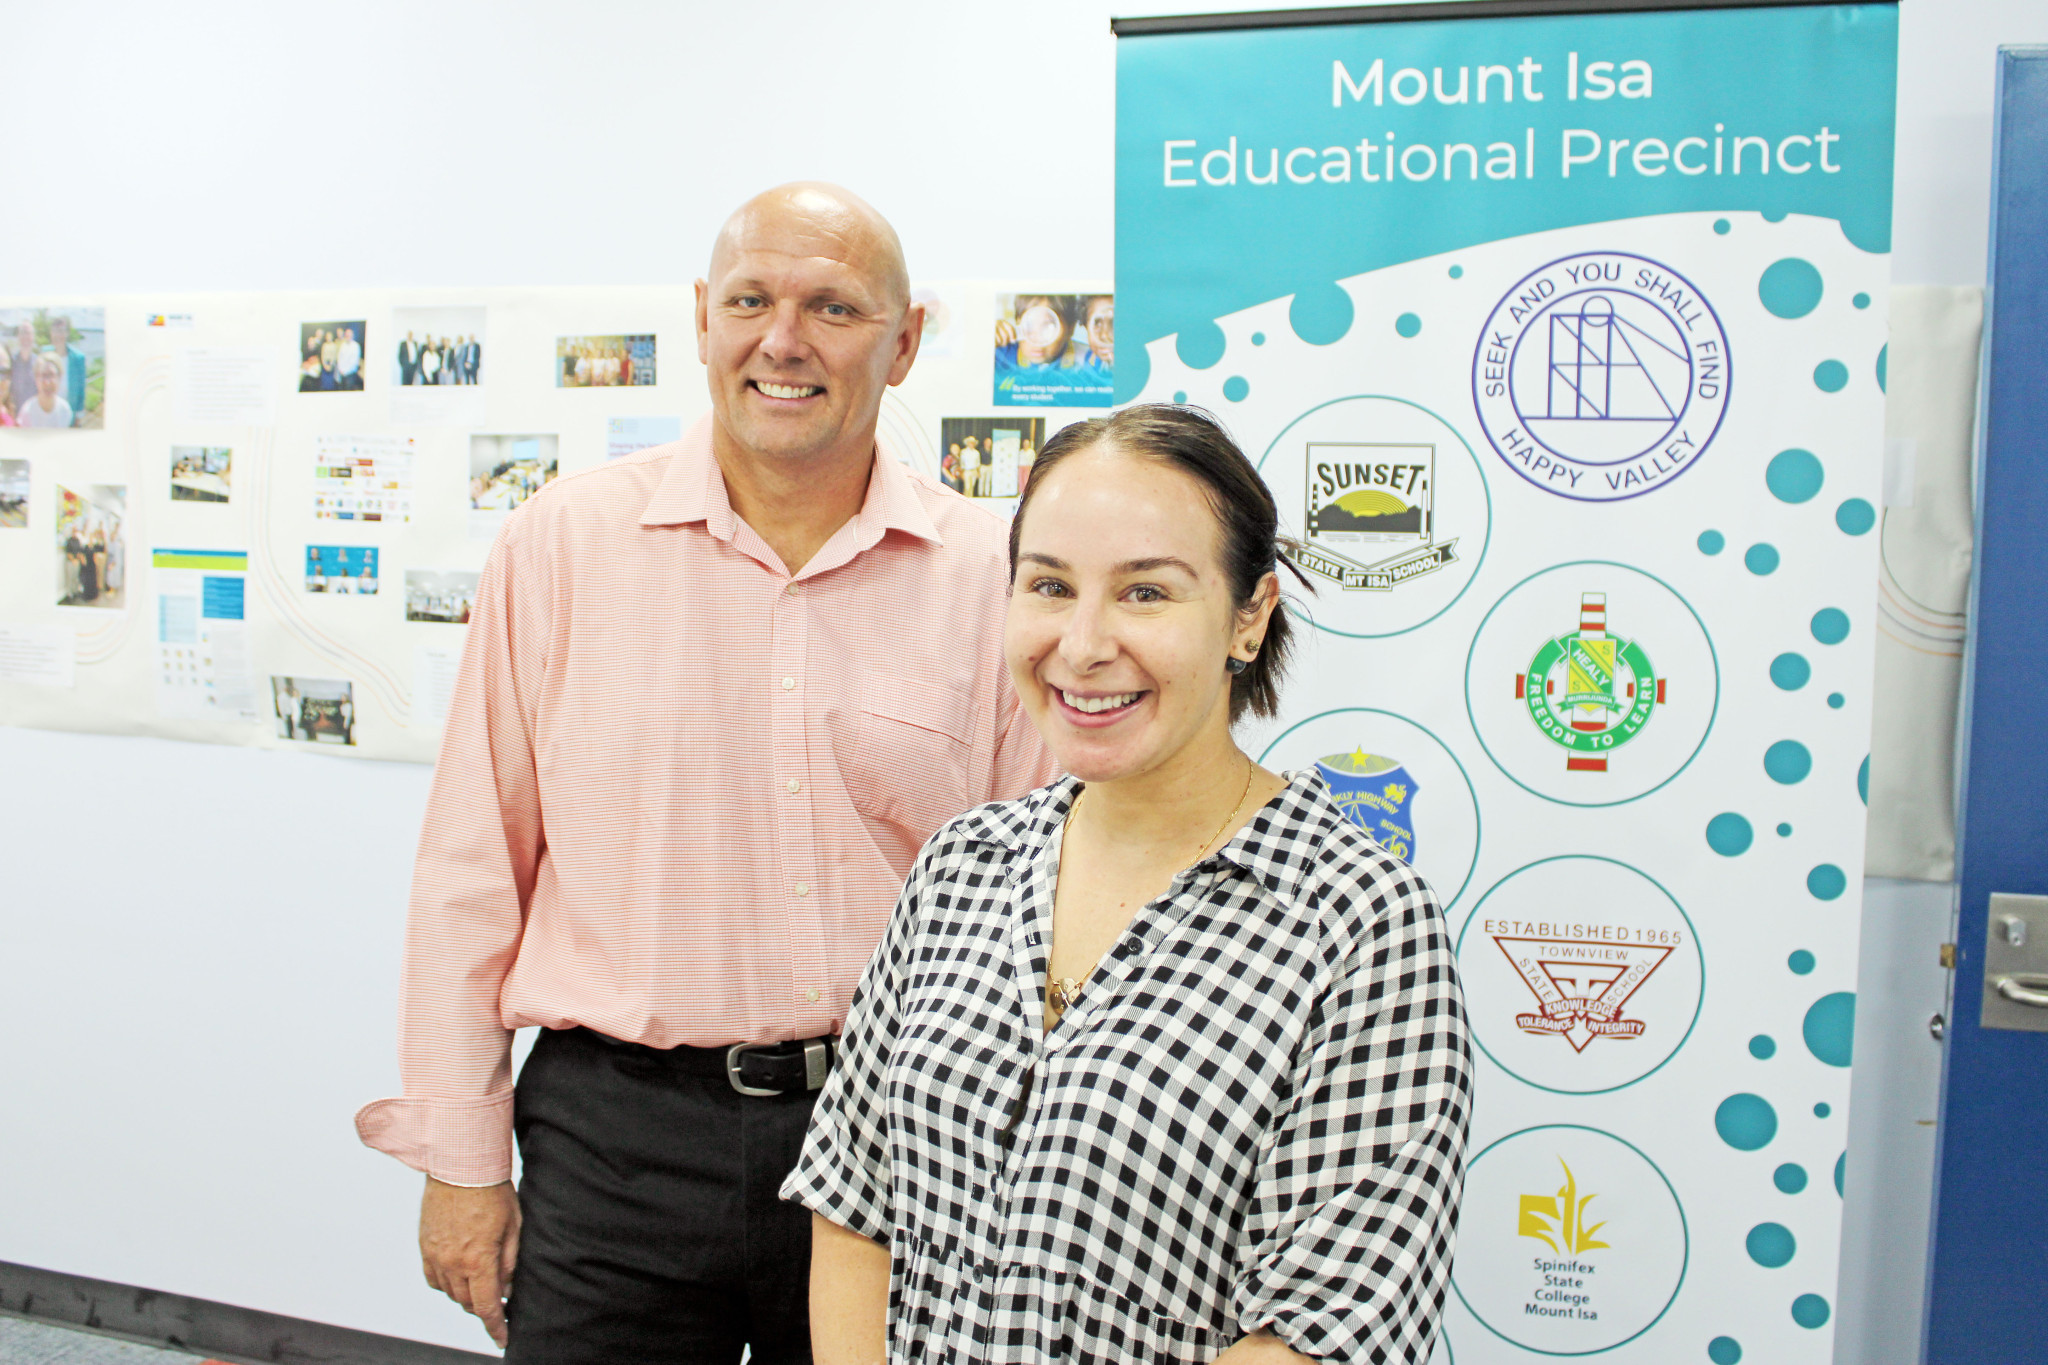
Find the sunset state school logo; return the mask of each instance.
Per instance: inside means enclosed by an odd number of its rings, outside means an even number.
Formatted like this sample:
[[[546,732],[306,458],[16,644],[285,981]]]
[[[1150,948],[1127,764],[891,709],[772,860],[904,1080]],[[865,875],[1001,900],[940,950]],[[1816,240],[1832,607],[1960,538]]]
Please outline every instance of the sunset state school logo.
[[[1589,252],[1552,262],[1520,280],[1495,307],[1479,337],[1473,363],[1473,394],[1479,422],[1499,456],[1524,479],[1554,494],[1580,501],[1618,501],[1658,489],[1698,462],[1720,427],[1728,403],[1731,369],[1726,336],[1713,309],[1690,281],[1656,261],[1624,252]]]
[[[1336,442],[1306,442],[1306,506],[1302,541],[1290,554],[1297,564],[1349,590],[1387,591],[1456,562],[1456,537],[1439,540],[1436,513],[1436,447],[1431,444],[1383,444]]]
[[[1543,642],[1525,673],[1515,675],[1515,697],[1524,703],[1532,720],[1549,740],[1567,751],[1566,768],[1572,772],[1607,772],[1609,754],[1637,736],[1666,697],[1665,680],[1657,677],[1644,650],[1636,642],[1608,635],[1606,594],[1583,593],[1579,631]]]

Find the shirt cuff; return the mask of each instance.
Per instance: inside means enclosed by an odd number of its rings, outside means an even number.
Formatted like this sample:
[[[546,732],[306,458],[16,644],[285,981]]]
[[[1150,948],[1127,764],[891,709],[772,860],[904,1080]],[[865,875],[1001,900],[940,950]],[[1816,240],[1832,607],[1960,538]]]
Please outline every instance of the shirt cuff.
[[[511,1180],[513,1091],[508,1088],[496,1094],[465,1100],[437,1100],[400,1097],[375,1101],[363,1107],[355,1116],[355,1128],[362,1143],[451,1186],[484,1187]]]

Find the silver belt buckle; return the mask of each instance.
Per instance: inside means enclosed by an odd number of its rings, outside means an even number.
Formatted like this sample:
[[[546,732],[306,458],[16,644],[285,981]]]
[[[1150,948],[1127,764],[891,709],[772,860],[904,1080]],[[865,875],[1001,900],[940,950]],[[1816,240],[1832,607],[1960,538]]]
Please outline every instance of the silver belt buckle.
[[[806,1091],[821,1090],[828,1078],[833,1055],[826,1039],[815,1038],[804,1041],[803,1052]],[[742,1078],[741,1063],[745,1053],[772,1048],[775,1044],[744,1044],[729,1047],[726,1059],[726,1068],[730,1085],[737,1092],[743,1095],[759,1097],[776,1097],[786,1093],[781,1089],[752,1087],[745,1084]]]

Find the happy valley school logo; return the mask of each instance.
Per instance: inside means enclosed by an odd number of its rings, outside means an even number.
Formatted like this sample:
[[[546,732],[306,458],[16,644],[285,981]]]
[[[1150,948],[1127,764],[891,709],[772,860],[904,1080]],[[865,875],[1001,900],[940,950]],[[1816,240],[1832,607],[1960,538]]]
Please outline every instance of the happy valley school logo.
[[[1337,807],[1393,856],[1410,863],[1414,862],[1416,842],[1412,809],[1418,788],[1413,778],[1398,760],[1364,752],[1361,748],[1350,754],[1329,755],[1317,761],[1317,768]]]
[[[1615,501],[1657,489],[1690,468],[1709,447],[1726,412],[1731,376],[1727,339],[1715,312],[1689,280],[1658,262],[1623,252],[1590,252],[1551,262],[1519,281],[1497,305],[1478,339],[1473,365],[1473,394],[1480,423],[1496,452],[1522,477],[1547,491],[1580,501]]]
[[[1579,631],[1547,640],[1537,649],[1526,672],[1515,675],[1515,693],[1545,737],[1567,751],[1566,770],[1573,772],[1607,772],[1609,753],[1637,736],[1666,697],[1666,681],[1657,677],[1645,651],[1636,642],[1607,634],[1607,601],[1605,593],[1583,593]]]
[[[1290,556],[1301,566],[1351,590],[1386,591],[1457,561],[1455,537],[1438,542],[1436,518],[1436,447],[1432,444],[1390,444],[1305,442],[1306,503],[1302,543]]]
[[[1645,1021],[1624,1017],[1623,1006],[1675,950],[1675,944],[1536,937],[1494,932],[1488,934],[1536,999],[1536,1012],[1515,1014],[1516,1026],[1525,1033],[1561,1037],[1580,1053],[1597,1037],[1629,1042],[1644,1035]]]

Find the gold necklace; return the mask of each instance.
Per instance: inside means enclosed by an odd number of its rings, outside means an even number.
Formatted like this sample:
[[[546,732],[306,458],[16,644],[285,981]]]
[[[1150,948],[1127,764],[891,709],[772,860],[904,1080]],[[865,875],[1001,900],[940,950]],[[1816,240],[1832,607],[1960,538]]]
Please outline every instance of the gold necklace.
[[[1051,1027],[1079,999],[1085,978],[1068,977],[1051,980],[1047,988],[1047,1028]],[[1197,860],[1218,840],[1241,811],[1248,798],[1252,779],[1257,770],[1255,763],[1247,758],[1247,776],[1238,801],[1212,834],[1198,847]],[[1071,827],[1079,806],[1088,791],[1085,786],[1070,808],[1066,824]]]

